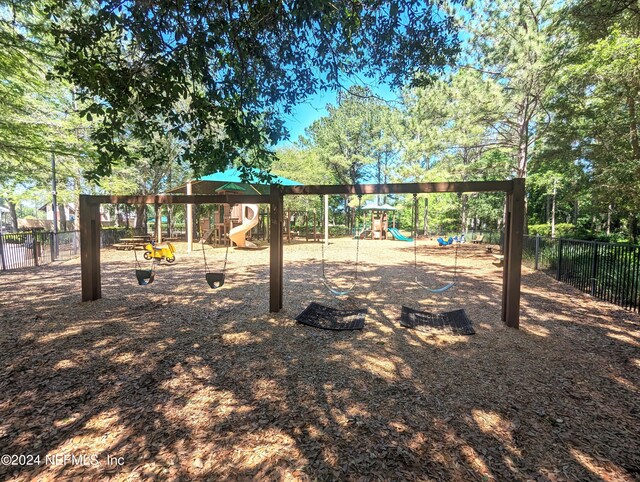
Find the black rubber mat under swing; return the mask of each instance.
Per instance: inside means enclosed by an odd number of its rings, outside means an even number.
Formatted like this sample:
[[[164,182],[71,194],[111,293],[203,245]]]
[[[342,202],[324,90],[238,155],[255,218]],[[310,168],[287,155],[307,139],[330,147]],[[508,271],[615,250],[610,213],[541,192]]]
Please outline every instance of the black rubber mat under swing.
[[[306,309],[294,319],[300,323],[322,329],[331,330],[359,330],[363,328],[367,309],[341,310],[324,306],[312,301]]]
[[[400,321],[400,325],[407,328],[412,328],[426,333],[435,334],[464,335],[471,335],[476,333],[470,320],[463,309],[440,313],[432,313],[419,311],[408,307],[402,306]]]

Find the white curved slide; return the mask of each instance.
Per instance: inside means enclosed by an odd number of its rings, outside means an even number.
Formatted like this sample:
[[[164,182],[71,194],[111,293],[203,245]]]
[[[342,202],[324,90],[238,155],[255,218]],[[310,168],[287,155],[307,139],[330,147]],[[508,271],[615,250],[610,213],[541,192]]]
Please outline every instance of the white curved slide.
[[[256,248],[258,246],[251,242],[246,240],[246,233],[258,224],[259,220],[259,215],[258,205],[254,204],[247,204],[242,206],[243,222],[242,224],[233,228],[229,232],[229,237],[232,243],[234,243],[237,247]],[[244,216],[245,210],[249,210],[249,216]]]

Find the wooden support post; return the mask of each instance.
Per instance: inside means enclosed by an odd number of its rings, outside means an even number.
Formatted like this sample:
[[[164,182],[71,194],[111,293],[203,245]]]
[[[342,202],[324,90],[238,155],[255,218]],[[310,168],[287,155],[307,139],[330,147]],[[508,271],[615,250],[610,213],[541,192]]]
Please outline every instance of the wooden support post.
[[[507,246],[509,245],[509,238],[511,218],[511,193],[507,193],[505,198],[504,221],[503,243],[500,247],[500,253],[504,255],[503,262],[502,298],[502,311],[501,318],[503,322],[506,322],[507,303],[508,279],[508,273],[509,259]],[[492,243],[490,239],[488,243]]]
[[[187,234],[187,252],[191,253],[193,249],[193,204],[187,204],[186,209],[186,226]],[[192,194],[192,184],[190,180],[186,185],[186,194],[188,195]]]
[[[162,206],[156,204],[155,207],[155,211],[156,233],[156,243],[159,244],[162,242]]]
[[[80,197],[80,238],[81,262],[82,301],[93,301],[101,298],[100,248],[100,219],[99,204],[94,204],[90,202],[89,197],[82,195]]]
[[[328,195],[325,194],[324,197],[324,242],[325,246],[328,246],[329,242],[329,202]]]
[[[513,180],[513,190],[510,196],[510,215],[508,237],[506,240],[505,259],[505,265],[507,278],[506,281],[506,292],[502,295],[506,297],[505,321],[506,325],[513,328],[519,328],[520,301],[521,287],[521,269],[524,225],[525,203],[525,188],[524,179],[517,178]]]
[[[270,222],[270,312],[278,312],[282,309],[283,303],[283,203],[283,196],[279,187],[275,185],[271,185],[270,192],[270,214],[271,212]]]

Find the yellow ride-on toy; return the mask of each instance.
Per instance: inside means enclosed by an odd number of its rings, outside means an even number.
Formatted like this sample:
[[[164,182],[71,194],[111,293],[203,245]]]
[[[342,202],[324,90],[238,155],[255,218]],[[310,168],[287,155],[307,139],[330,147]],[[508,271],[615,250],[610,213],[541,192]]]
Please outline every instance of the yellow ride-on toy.
[[[155,245],[154,243],[150,243],[145,246],[145,252],[143,256],[146,260],[156,259],[159,260],[165,259],[169,263],[173,263],[175,260],[175,250],[174,246],[170,243]]]

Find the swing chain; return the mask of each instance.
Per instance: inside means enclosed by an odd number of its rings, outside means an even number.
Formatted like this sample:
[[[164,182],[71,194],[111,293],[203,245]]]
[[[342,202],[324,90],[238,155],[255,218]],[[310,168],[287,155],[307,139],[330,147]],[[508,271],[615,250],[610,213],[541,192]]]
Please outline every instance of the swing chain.
[[[418,215],[418,200],[417,193],[413,193],[413,206],[412,210],[414,234],[414,275],[415,283],[432,293],[442,293],[455,285],[457,281],[457,264],[459,243],[458,242],[455,248],[453,281],[437,289],[432,289],[425,286],[419,281],[418,276],[417,249],[417,245],[418,223],[417,219]]]
[[[209,273],[209,269],[206,257],[205,250],[205,241],[201,241],[204,264],[205,272],[205,273]],[[222,273],[225,273],[226,268],[227,264],[229,248],[231,242],[230,239],[228,244],[226,244],[224,263],[223,266]]]
[[[134,250],[134,256],[136,265],[136,269],[142,269],[142,267],[137,257],[137,251],[134,247],[133,252]],[[152,270],[155,271],[156,259],[156,258],[152,256],[151,262],[152,266]]]
[[[355,273],[354,277],[357,281],[358,277],[359,252],[360,236],[357,231],[357,222],[358,214],[360,214],[361,210],[361,204],[362,194],[358,194],[358,205],[356,211],[356,235],[357,233],[356,249]]]
[[[322,276],[322,281],[326,288],[331,292],[336,295],[343,295],[348,293],[354,288],[358,278],[359,250],[359,245],[360,237],[358,234],[356,244],[356,253],[355,266],[354,281],[352,285],[345,290],[339,291],[331,287],[328,282],[325,275],[325,251],[324,242],[322,242],[322,258],[321,262]],[[361,204],[362,194],[358,194],[358,205],[356,213],[356,218],[357,220],[357,215],[361,208]],[[324,217],[324,204],[322,196],[320,196],[322,209],[323,219]],[[325,230],[329,226],[324,226]]]

